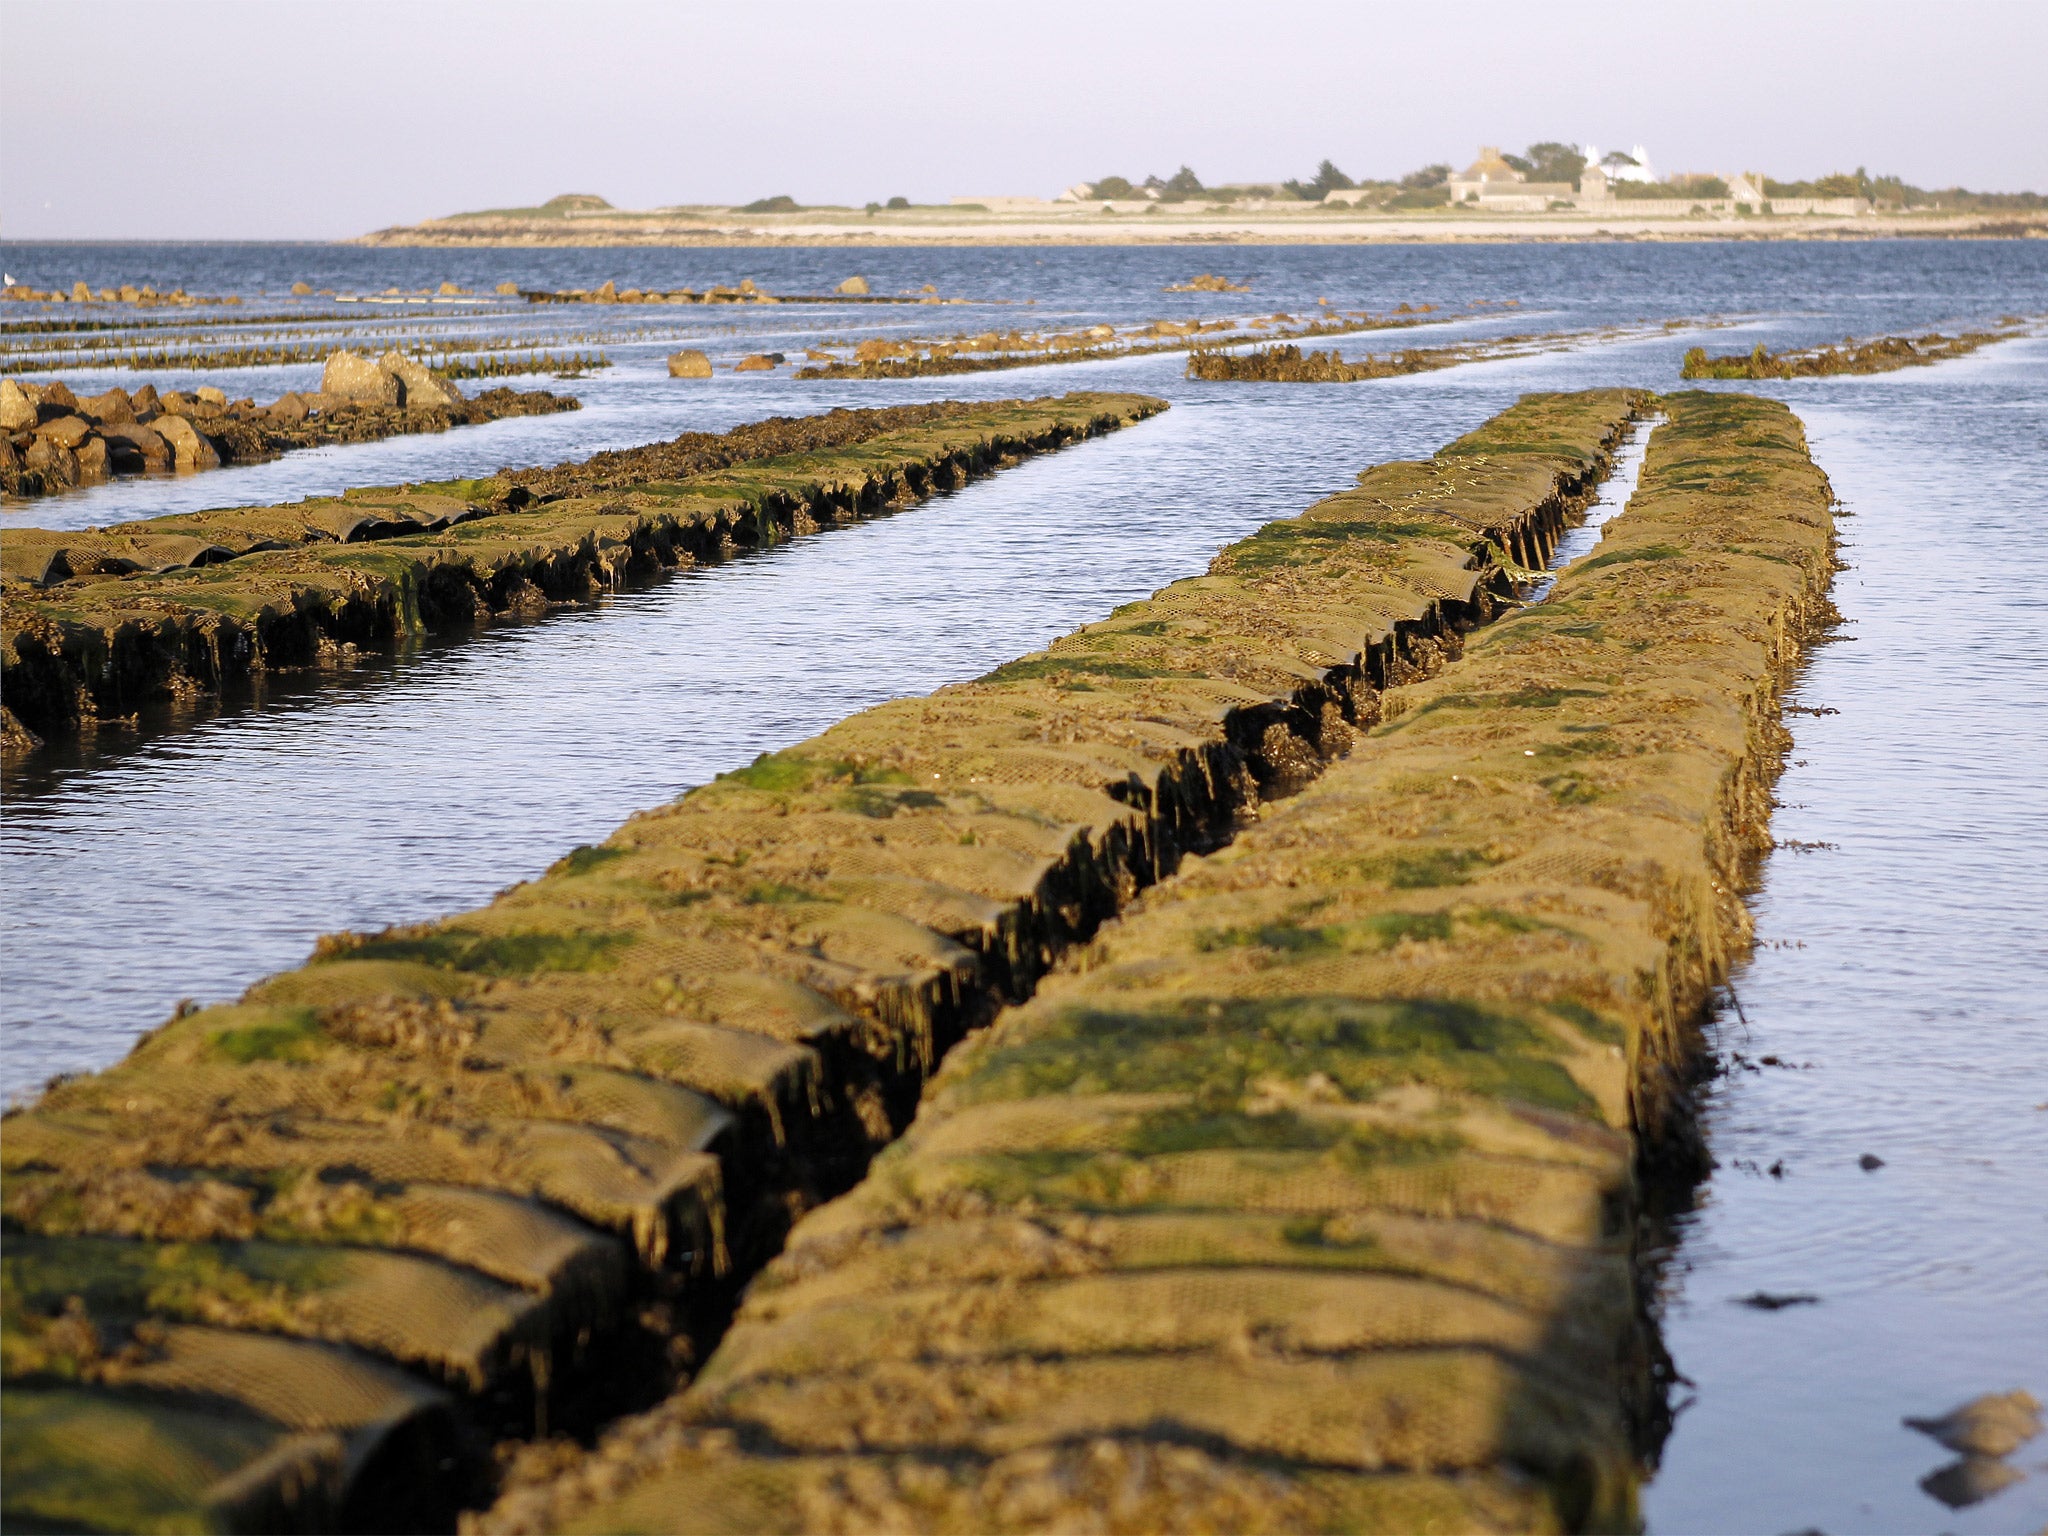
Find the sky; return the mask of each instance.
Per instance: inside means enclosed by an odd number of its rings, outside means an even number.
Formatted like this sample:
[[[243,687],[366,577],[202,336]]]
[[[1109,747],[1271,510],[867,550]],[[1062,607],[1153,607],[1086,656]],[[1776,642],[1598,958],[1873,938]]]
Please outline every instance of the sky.
[[[2038,0],[1513,0],[1349,1],[1172,0],[663,0],[0,0],[0,239],[331,239],[462,210],[535,204],[563,191],[596,192],[622,207],[738,203],[785,192],[808,204],[1054,193],[1082,179],[1171,173],[1185,162],[1209,183],[1307,177],[1326,155],[1353,177],[1396,176],[1429,162],[1469,163],[1482,143],[1515,149],[1540,139],[1647,148],[1660,172],[1757,170],[1788,180],[1865,166],[1925,186],[2048,190],[2048,4]]]

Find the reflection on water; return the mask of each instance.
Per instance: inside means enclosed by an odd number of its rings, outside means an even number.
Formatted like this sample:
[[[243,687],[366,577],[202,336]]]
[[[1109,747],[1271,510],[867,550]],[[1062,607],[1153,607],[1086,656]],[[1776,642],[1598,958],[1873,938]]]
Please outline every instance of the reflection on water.
[[[1423,454],[1533,388],[1677,384],[1682,335],[1352,386],[1190,385],[1174,357],[901,382],[804,385],[770,376],[673,385],[659,369],[663,338],[606,345],[622,366],[575,385],[584,413],[304,455],[182,481],[110,486],[9,520],[75,524],[481,471],[833,405],[1128,386],[1170,395],[1176,409],[1138,428],[1029,463],[912,510],[459,643],[431,644],[322,683],[291,679],[182,733],[116,733],[9,771],[0,841],[7,954],[0,1087],[19,1093],[53,1072],[107,1063],[183,996],[218,999],[303,956],[317,933],[459,911],[644,808],[869,704],[973,675],[1204,565],[1217,547],[1344,485],[1368,462]],[[2048,1085],[2041,914],[2048,854],[2048,749],[2039,702],[2048,610],[2031,575],[2044,516],[2048,345],[2021,341],[1930,370],[1782,385],[1851,511],[1838,594],[1849,639],[1817,650],[1797,699],[1839,714],[1798,716],[1777,836],[1833,848],[1777,853],[1756,903],[1764,948],[1736,981],[1747,1017],[1724,1042],[1753,1064],[1717,1084],[1708,1113],[1718,1169],[1675,1258],[1666,1340],[1692,1391],[1646,1505],[1655,1530],[2019,1530],[2048,1521],[2048,1441],[2012,1459],[2028,1478],[1979,1506],[1950,1513],[1916,1486],[1943,1454],[1897,1420],[2019,1385],[2048,1399]],[[544,286],[737,280],[807,292],[860,268],[884,291],[924,283],[1016,304],[985,309],[720,316],[731,350],[869,330],[1223,312],[1216,298],[1157,292],[1204,266],[1253,278],[1259,309],[1520,297],[1521,315],[1461,325],[1458,335],[1719,312],[1760,317],[1715,345],[1796,344],[2048,309],[2048,263],[2037,241],[1872,244],[1058,251],[384,251],[323,247],[8,248],[9,269],[40,285],[129,280],[217,293],[246,284]],[[227,375],[236,394],[305,385],[309,369]],[[1815,1292],[1820,1304],[1762,1312],[1731,1301],[1754,1292]]]

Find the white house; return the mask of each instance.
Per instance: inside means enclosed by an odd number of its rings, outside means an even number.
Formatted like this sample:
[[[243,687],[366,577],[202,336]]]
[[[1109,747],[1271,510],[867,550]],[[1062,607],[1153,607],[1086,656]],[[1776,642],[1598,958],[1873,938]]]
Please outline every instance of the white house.
[[[1652,168],[1646,147],[1638,143],[1628,151],[1612,151],[1603,156],[1595,145],[1589,143],[1580,147],[1588,168],[1598,167],[1608,181],[1657,182],[1660,178]]]

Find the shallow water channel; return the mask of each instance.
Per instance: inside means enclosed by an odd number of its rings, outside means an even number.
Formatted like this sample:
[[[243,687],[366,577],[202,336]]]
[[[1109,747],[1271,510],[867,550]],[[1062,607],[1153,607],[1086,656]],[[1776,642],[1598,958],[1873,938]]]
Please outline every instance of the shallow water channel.
[[[461,911],[645,808],[872,703],[973,676],[1205,565],[1217,547],[1344,485],[1369,462],[1425,454],[1533,388],[1676,384],[1678,353],[1698,338],[1678,335],[1347,387],[1189,385],[1176,357],[852,387],[729,379],[687,400],[667,392],[654,359],[678,337],[613,347],[621,366],[584,384],[585,413],[304,456],[169,484],[117,486],[6,517],[49,527],[485,470],[834,404],[1136,387],[1175,401],[1163,418],[1023,465],[895,515],[462,640],[439,640],[322,681],[287,679],[188,728],[115,730],[8,768],[0,832],[5,958],[0,1091],[21,1096],[53,1073],[107,1064],[185,996],[214,1001],[304,957],[316,935]],[[2048,730],[2041,707],[2048,606],[2031,574],[2048,509],[2048,342],[2031,339],[1927,370],[1770,386],[1798,410],[1845,506],[1840,638],[1814,650],[1793,697],[1793,750],[1756,906],[1760,946],[1713,1031],[1722,1074],[1705,1091],[1714,1172],[1663,1268],[1665,1342],[1689,1385],[1645,1508],[1653,1531],[2012,1531],[2048,1525],[2048,1438],[2010,1458],[2023,1480],[1955,1511],[1918,1486],[1948,1455],[1898,1420],[2018,1386],[2048,1399],[2048,940]],[[1206,265],[1255,276],[1261,306],[1520,294],[1524,316],[1457,330],[1568,328],[1714,311],[1757,318],[1703,339],[1725,351],[2048,309],[2048,260],[2025,242],[1915,242],[1894,247],[876,253],[911,280],[1011,299],[1062,285],[1058,313],[1124,319],[1177,312],[1157,286]],[[631,261],[726,264],[638,275],[645,282],[725,280],[741,254],[772,289],[816,291],[818,253],[343,253],[271,255],[286,282],[312,260],[393,264],[376,282],[492,279],[494,262],[556,263],[520,280],[546,286],[632,276]],[[793,315],[737,316],[729,348],[803,341]],[[94,282],[152,277],[128,255],[92,252]],[[182,270],[154,277],[217,293],[233,285]],[[1740,1304],[1755,1293],[1816,1299],[1771,1310]],[[873,321],[930,330],[930,313]]]
[[[2018,1450],[2007,1466],[2026,1477],[1975,1506],[1951,1510],[1919,1486],[1953,1457],[1899,1420],[1939,1414],[1980,1394],[2023,1388],[2048,1401],[2048,712],[2043,711],[2048,604],[2032,571],[2048,506],[2040,470],[2048,443],[2048,343],[2033,339],[1940,367],[1776,389],[1795,406],[1844,506],[1837,641],[1817,647],[1792,694],[1794,739],[1755,909],[1759,942],[1715,1028],[1727,1072],[1710,1087],[1707,1120],[1717,1169],[1682,1228],[1671,1275],[1664,1341],[1692,1385],[1646,1505],[1653,1531],[2012,1532],[2048,1526],[2048,1436]],[[1740,1299],[1812,1297],[1771,1311]]]

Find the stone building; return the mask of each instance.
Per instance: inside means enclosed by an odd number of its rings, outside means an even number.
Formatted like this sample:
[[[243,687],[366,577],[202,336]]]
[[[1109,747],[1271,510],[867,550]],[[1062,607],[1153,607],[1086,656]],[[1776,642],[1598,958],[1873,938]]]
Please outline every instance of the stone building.
[[[1502,157],[1497,146],[1482,146],[1477,160],[1463,171],[1450,176],[1447,184],[1452,205],[1477,206],[1486,212],[1544,212],[1557,202],[1570,202],[1576,194],[1570,183],[1532,183]]]

